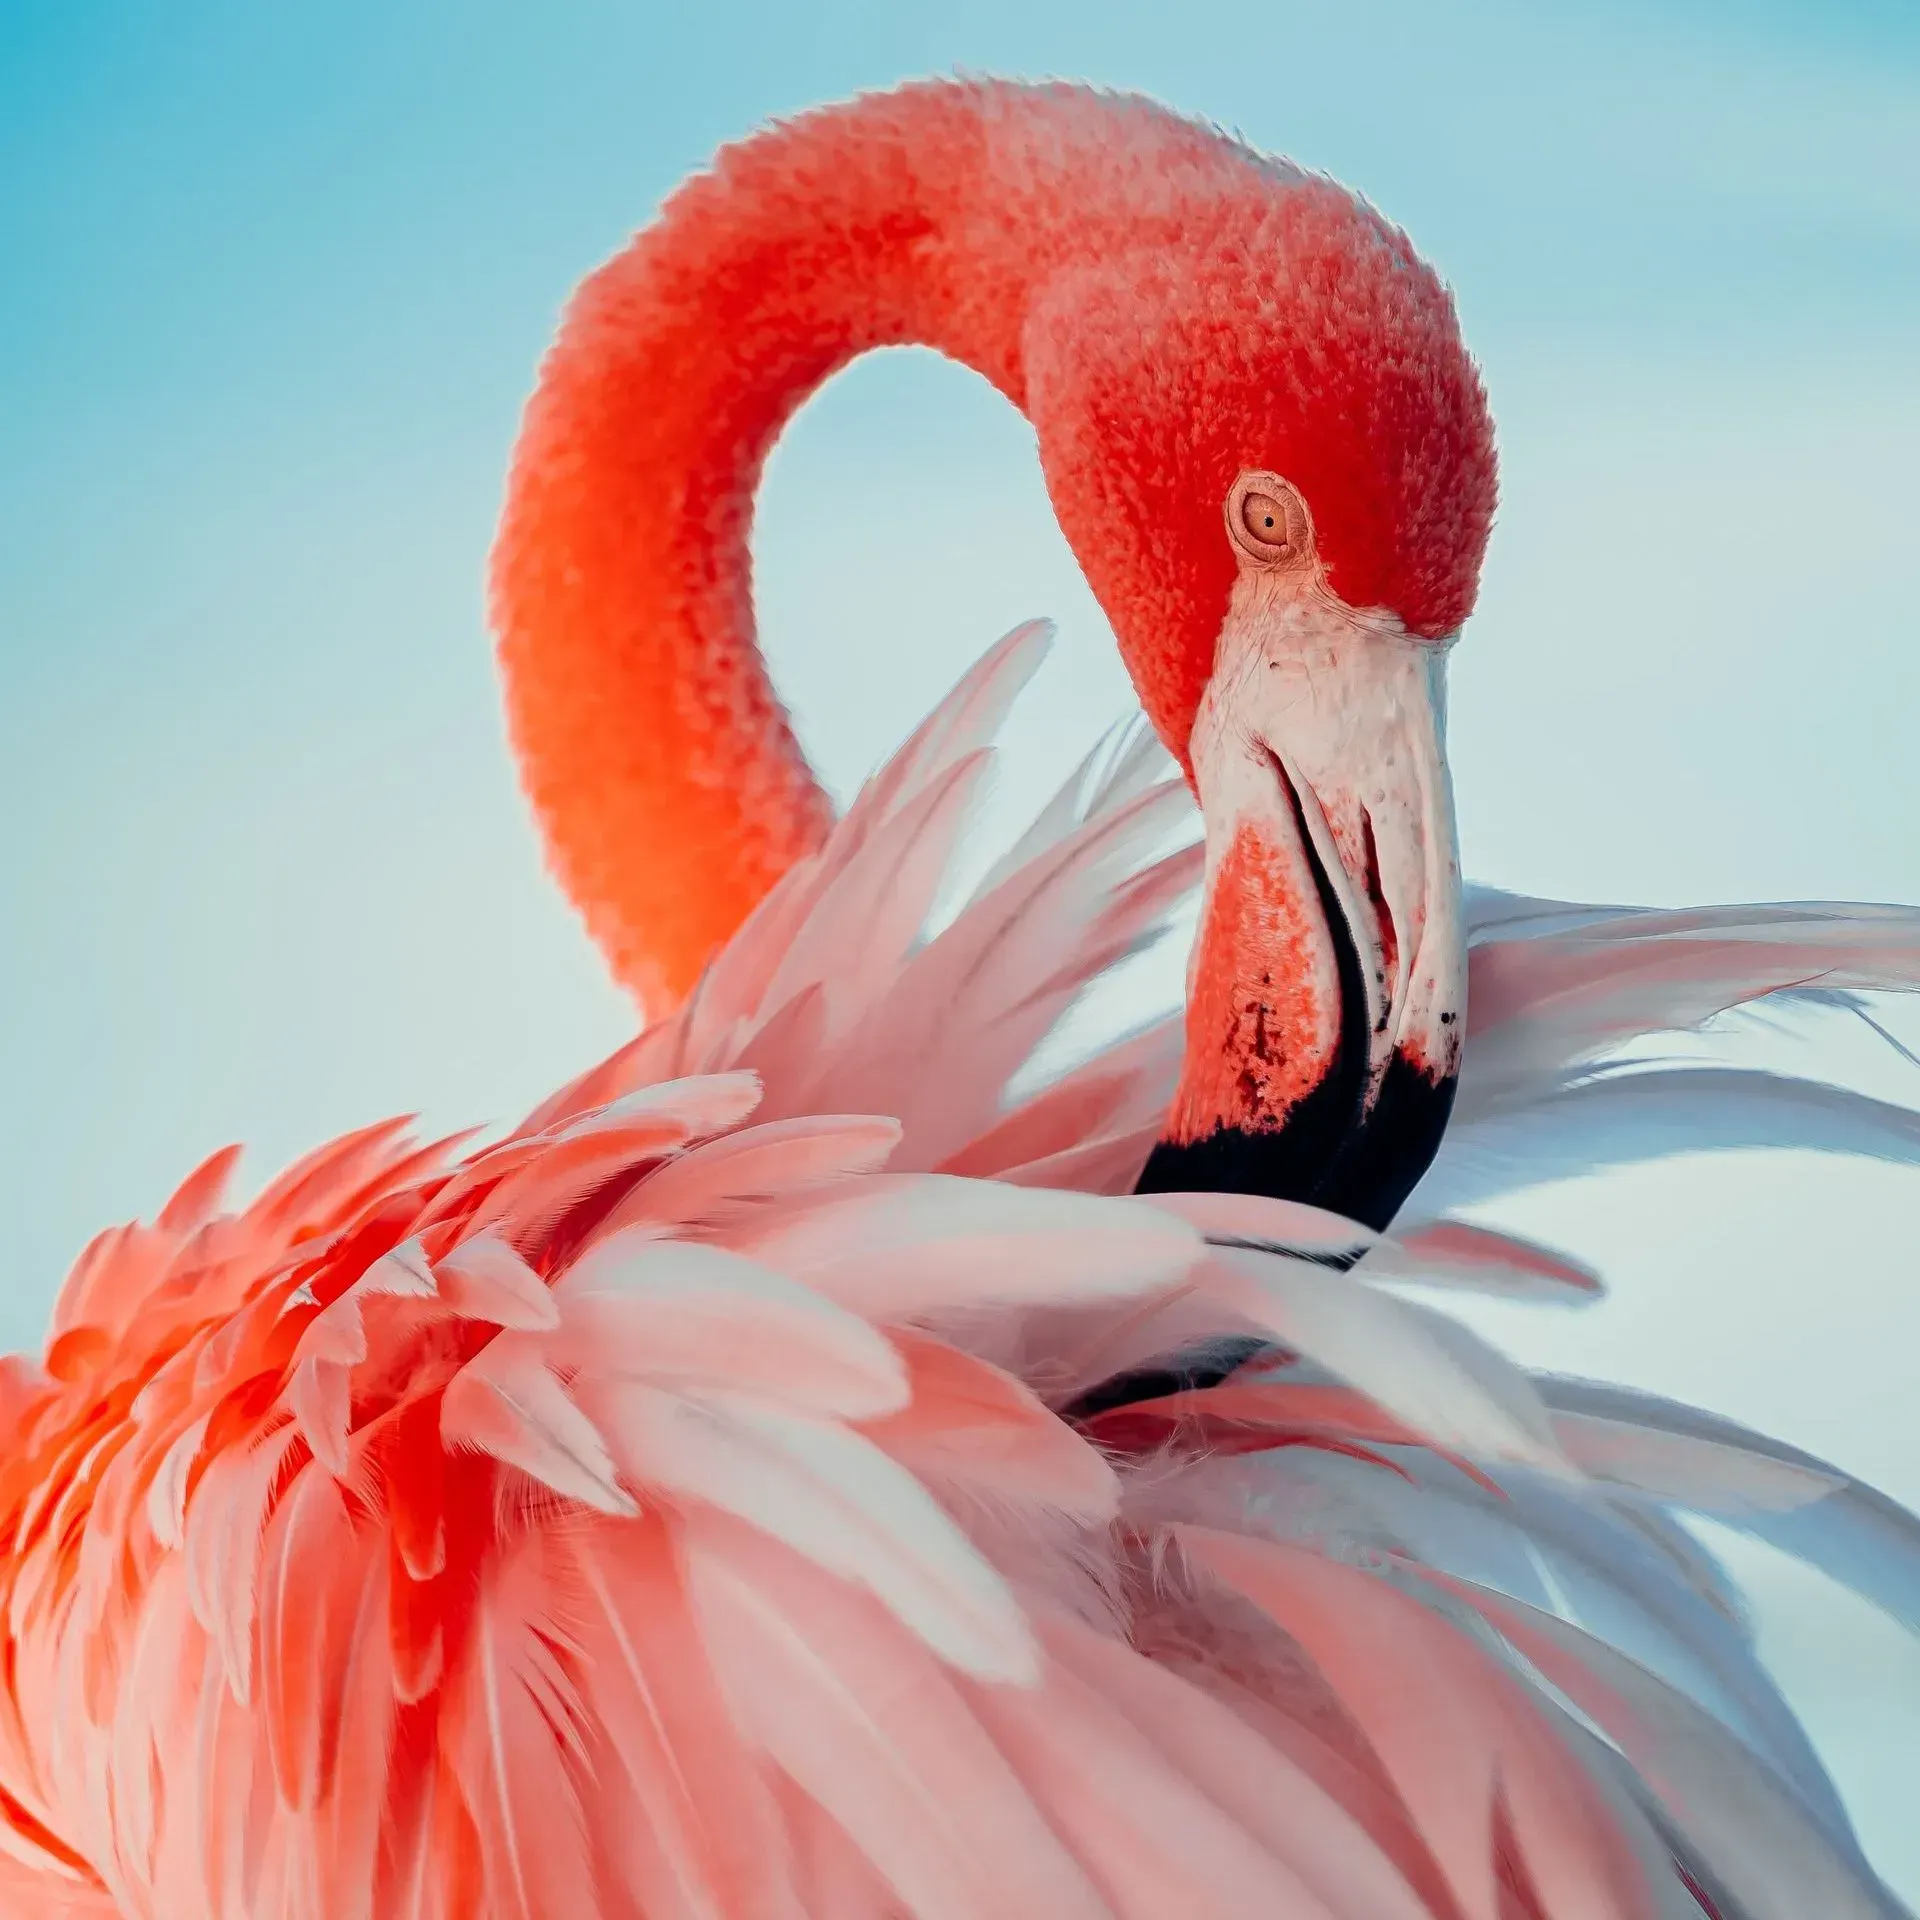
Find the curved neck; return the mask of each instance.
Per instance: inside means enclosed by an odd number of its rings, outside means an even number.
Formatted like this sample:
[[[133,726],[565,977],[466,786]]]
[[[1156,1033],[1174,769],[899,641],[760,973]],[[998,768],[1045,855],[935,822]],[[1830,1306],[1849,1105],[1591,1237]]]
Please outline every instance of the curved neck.
[[[990,92],[937,84],[812,115],[731,149],[671,199],[656,222],[578,291],[529,405],[493,563],[493,606],[513,741],[553,865],[621,982],[657,1017],[685,996],[708,959],[782,873],[824,838],[831,811],[795,740],[756,647],[749,553],[754,494],[765,458],[790,415],[821,382],[861,351],[892,343],[930,345],[977,369],[1020,404],[1018,350],[1027,260],[985,257],[965,229],[980,199]]]
[[[577,294],[528,408],[494,558],[493,605],[513,740],[554,867],[619,977],[657,1017],[688,992],[707,960],[788,866],[822,841],[831,813],[799,750],[755,646],[749,551],[753,496],[764,460],[787,419],[820,383],[860,352],[889,344],[930,346],[981,373],[1021,409],[1042,414],[1043,465],[1069,540],[1089,546],[1075,514],[1102,508],[1086,471],[1102,464],[1080,427],[1118,420],[1159,465],[1181,428],[1151,429],[1156,362],[1077,390],[1057,335],[1085,331],[1091,285],[1121,255],[1162,262],[1232,213],[1264,219],[1281,173],[1234,144],[1147,101],[1073,86],[930,82],[808,114],[727,150]],[[1223,610],[1231,566],[1224,559],[1183,607],[1139,591],[1111,567],[1095,581],[1154,724],[1179,753]],[[1162,656],[1190,626],[1193,658],[1176,670]],[[1178,497],[1215,498],[1214,474]],[[1156,580],[1174,562],[1155,553],[1145,568]]]

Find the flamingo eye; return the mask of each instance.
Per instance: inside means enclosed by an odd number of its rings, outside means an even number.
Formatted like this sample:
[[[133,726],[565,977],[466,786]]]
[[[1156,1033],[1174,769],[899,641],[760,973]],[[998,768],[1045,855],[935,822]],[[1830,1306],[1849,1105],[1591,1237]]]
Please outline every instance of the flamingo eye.
[[[1238,477],[1226,500],[1227,531],[1244,557],[1264,568],[1288,568],[1309,559],[1313,548],[1312,522],[1298,490],[1276,474],[1251,471]]]
[[[1282,549],[1288,545],[1285,509],[1281,502],[1266,493],[1250,493],[1244,500],[1242,508],[1242,523],[1255,539]]]

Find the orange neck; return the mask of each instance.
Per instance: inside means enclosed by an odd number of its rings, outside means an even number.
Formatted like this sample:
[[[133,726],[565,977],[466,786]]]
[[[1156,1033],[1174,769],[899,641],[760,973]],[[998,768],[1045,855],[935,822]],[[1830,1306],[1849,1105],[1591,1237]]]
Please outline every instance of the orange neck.
[[[944,85],[827,111],[734,148],[672,198],[657,221],[578,291],[526,415],[493,564],[493,606],[512,737],[553,866],[621,982],[658,1018],[688,993],[708,959],[787,868],[822,843],[832,813],[800,750],[756,647],[749,553],[753,498],[763,461],[789,416],[822,381],[864,349],[923,342],[977,368],[1018,402],[1018,298],[955,268],[954,233],[981,172],[982,106],[976,91]]]

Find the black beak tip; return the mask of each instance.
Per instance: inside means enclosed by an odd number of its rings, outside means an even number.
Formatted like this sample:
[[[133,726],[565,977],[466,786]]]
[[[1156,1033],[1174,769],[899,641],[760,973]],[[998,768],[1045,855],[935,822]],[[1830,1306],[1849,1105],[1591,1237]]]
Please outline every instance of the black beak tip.
[[[1257,1131],[1224,1125],[1198,1141],[1157,1143],[1137,1184],[1136,1192],[1234,1192],[1298,1201],[1318,1206],[1381,1232],[1387,1228],[1434,1159],[1450,1115],[1457,1083],[1454,1074],[1436,1075],[1397,1052],[1390,1061],[1372,1109],[1359,1122],[1333,1075],[1294,1107],[1278,1129]]]

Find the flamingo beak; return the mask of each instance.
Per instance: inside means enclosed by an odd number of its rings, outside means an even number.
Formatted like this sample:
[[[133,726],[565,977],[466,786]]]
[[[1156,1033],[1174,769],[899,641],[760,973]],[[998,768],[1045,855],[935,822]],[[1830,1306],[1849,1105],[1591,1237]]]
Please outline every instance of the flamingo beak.
[[[1457,840],[1444,744],[1446,647],[1408,637],[1392,616],[1349,610],[1315,581],[1250,571],[1240,579],[1191,739],[1191,759],[1207,828],[1207,897],[1189,976],[1187,1069],[1168,1127],[1141,1180],[1142,1191],[1233,1190],[1307,1201],[1383,1229],[1431,1162],[1452,1105],[1465,1015],[1466,959]]]

